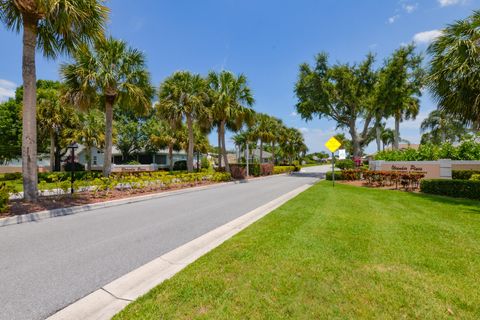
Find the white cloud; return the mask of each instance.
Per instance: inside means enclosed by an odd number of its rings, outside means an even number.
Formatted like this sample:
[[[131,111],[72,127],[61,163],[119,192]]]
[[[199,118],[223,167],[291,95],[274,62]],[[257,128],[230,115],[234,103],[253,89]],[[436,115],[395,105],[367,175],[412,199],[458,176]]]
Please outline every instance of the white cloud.
[[[294,111],[290,114],[290,116],[295,117],[299,116],[298,115],[298,113]]]
[[[391,24],[395,23],[397,19],[398,20],[400,17],[400,15],[395,15],[393,16],[388,19],[388,23]]]
[[[438,2],[442,8],[443,7],[455,5],[464,4],[465,2],[465,0],[438,0]]]
[[[429,30],[431,31],[426,31],[415,34],[413,38],[413,41],[418,44],[428,44],[430,43],[438,37],[442,35],[442,31],[440,30]]]
[[[403,4],[403,8],[408,14],[409,12],[409,14],[414,12],[418,8],[418,4]]]
[[[298,128],[298,130],[304,133],[306,133],[310,131],[309,128],[305,127],[302,127]]]
[[[2,79],[0,79],[0,102],[7,100],[14,97],[15,95],[15,90],[17,86],[15,83],[8,80]]]

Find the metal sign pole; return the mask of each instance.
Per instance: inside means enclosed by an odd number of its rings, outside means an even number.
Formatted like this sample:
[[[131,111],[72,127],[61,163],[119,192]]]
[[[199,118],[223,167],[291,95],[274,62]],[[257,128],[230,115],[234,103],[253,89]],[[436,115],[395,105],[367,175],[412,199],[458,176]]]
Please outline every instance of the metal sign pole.
[[[335,163],[334,152],[332,152],[332,184],[334,188],[335,184],[335,178],[334,169]]]

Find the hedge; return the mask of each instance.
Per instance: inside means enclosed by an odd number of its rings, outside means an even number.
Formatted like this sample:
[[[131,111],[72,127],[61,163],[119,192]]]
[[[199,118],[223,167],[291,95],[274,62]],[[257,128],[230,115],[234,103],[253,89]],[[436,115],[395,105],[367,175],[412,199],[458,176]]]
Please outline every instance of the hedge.
[[[452,179],[459,180],[469,180],[473,174],[480,174],[480,171],[470,170],[452,170]]]
[[[420,189],[422,193],[441,195],[459,198],[465,198],[469,199],[480,200],[480,181],[459,180],[441,179],[425,179],[420,182]]]
[[[335,180],[344,180],[344,179],[343,175],[341,171],[335,171]],[[331,182],[332,178],[332,172],[330,171],[329,170],[326,174],[326,180],[330,180]]]
[[[294,166],[274,166],[273,170],[273,174],[281,174],[295,171],[296,169],[296,167]]]

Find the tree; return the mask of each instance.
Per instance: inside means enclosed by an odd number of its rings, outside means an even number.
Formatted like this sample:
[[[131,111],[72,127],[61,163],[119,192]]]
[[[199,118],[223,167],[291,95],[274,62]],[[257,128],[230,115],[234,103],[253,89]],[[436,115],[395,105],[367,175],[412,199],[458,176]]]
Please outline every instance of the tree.
[[[185,117],[188,133],[187,164],[188,173],[193,171],[194,135],[194,121],[201,122],[208,116],[206,105],[208,100],[207,87],[207,83],[200,75],[191,73],[186,71],[178,71],[166,79],[161,85],[159,91],[159,101],[158,106],[159,112],[165,120],[176,123],[181,122]]]
[[[61,159],[68,151],[68,145],[75,141],[75,130],[77,130],[79,125],[79,119],[76,110],[72,107],[61,102],[60,91],[61,84],[57,81],[39,80],[37,83],[37,104],[38,108],[37,112],[39,137],[44,136],[50,140],[50,167],[51,171],[61,171]]]
[[[260,141],[259,147],[260,155],[260,163],[263,159],[263,155],[264,143],[269,143],[275,139],[275,133],[274,129],[275,124],[273,119],[269,115],[262,113],[256,113],[254,117],[254,124],[251,129],[253,137],[254,137]]]
[[[76,137],[77,141],[81,143],[85,146],[86,152],[87,167],[87,171],[91,171],[92,167],[92,160],[91,151],[94,146],[98,148],[102,148],[104,144],[105,140],[105,120],[104,122],[105,116],[103,112],[97,109],[91,109],[86,112],[79,113],[79,127],[76,131]]]
[[[343,149],[345,149],[350,155],[353,154],[353,148],[352,141],[347,138],[346,137],[344,133],[334,134],[334,138],[340,142],[341,144],[340,148]]]
[[[381,136],[382,144],[383,144],[382,149],[384,151],[386,146],[393,144],[395,134],[393,130],[389,128],[382,128]]]
[[[148,120],[143,127],[143,132],[147,139],[146,146],[146,150],[155,153],[159,150],[164,148],[168,148],[169,170],[173,172],[173,151],[180,151],[182,148],[180,142],[181,138],[180,136],[183,131],[185,131],[184,127],[182,123],[175,124],[162,119],[156,115]]]
[[[37,167],[36,82],[36,74],[35,51],[37,47],[41,50],[46,57],[54,58],[60,53],[68,53],[75,49],[82,42],[101,37],[108,12],[102,1],[96,0],[12,0],[0,0],[0,19],[8,28],[18,32],[23,28],[22,76],[24,89],[23,96],[22,159],[22,165],[24,197],[27,201],[36,201],[37,195],[38,171]]]
[[[454,142],[458,140],[467,133],[467,130],[462,122],[448,115],[445,111],[439,109],[431,112],[430,113],[427,118],[424,119],[421,124],[421,131],[425,135],[422,135],[422,143],[431,142],[429,143],[439,144],[443,143],[447,141]]]
[[[21,155],[22,128],[21,111],[21,104],[16,102],[13,98],[8,99],[10,100],[0,103],[0,163],[4,164],[13,159],[18,159]]]
[[[145,141],[142,128],[144,124],[141,120],[135,117],[131,117],[124,115],[119,116],[114,123],[115,133],[115,144],[121,153],[123,161],[129,161],[133,155],[138,154],[142,149],[144,147]]]
[[[395,120],[394,141],[393,146],[398,151],[400,138],[400,121],[411,119],[415,119],[418,114],[420,106],[419,98],[421,95],[421,89],[424,82],[424,77],[425,73],[421,66],[422,61],[422,57],[415,53],[415,46],[411,45],[407,46],[403,46],[394,52],[390,58],[385,61],[385,65],[380,71],[377,89],[377,103],[384,109],[387,116],[393,116]]]
[[[251,90],[248,85],[247,79],[245,75],[241,74],[237,76],[227,70],[220,72],[210,72],[207,77],[210,89],[210,105],[212,112],[213,119],[217,127],[218,140],[220,152],[219,155],[219,167],[221,167],[221,159],[223,155],[226,171],[230,172],[227,155],[225,139],[225,131],[227,126],[234,131],[239,131],[245,122],[250,122],[253,114],[253,109],[254,99]]]
[[[287,128],[281,138],[280,143],[280,147],[282,151],[287,158],[290,164],[292,164],[295,158],[300,158],[300,154],[305,154],[308,150],[307,146],[305,145],[303,135],[298,129],[294,128]]]
[[[437,101],[440,109],[448,114],[457,118],[468,125],[472,125],[475,130],[480,130],[480,101],[478,98],[480,94],[480,76],[478,69],[480,62],[479,47],[480,31],[479,27],[480,23],[480,11],[474,11],[472,15],[464,20],[460,20],[448,26],[442,31],[442,35],[433,42],[427,50],[432,57],[430,63],[430,70],[428,78],[428,85]]]
[[[145,112],[151,105],[151,100],[153,96],[153,89],[150,84],[150,76],[146,68],[144,53],[130,47],[125,42],[110,37],[96,42],[94,46],[81,45],[73,55],[74,60],[73,64],[65,64],[61,66],[61,74],[67,88],[65,96],[72,104],[84,109],[95,105],[100,101],[104,104],[105,112],[105,145],[103,175],[109,177],[111,170],[112,152],[113,112],[115,106],[124,106],[141,113]]]
[[[376,82],[377,74],[373,69],[374,55],[368,55],[364,61],[358,65],[338,64],[332,66],[328,64],[328,56],[324,53],[317,55],[315,65],[311,66],[305,63],[300,66],[298,81],[295,86],[295,90],[298,100],[296,107],[297,111],[303,119],[312,120],[314,116],[335,120],[338,128],[345,128],[349,131],[353,145],[353,156],[361,156],[362,150],[368,143],[373,129],[370,125],[374,116],[373,107],[374,86]],[[363,128],[358,130],[359,121],[363,121]]]

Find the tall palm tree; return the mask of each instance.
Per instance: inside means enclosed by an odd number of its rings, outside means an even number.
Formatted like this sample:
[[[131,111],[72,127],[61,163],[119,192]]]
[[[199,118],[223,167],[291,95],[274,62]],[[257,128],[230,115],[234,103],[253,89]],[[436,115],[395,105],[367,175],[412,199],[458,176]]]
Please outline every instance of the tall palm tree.
[[[169,170],[173,172],[173,151],[179,151],[182,149],[181,144],[182,137],[181,136],[182,131],[185,131],[184,126],[181,122],[176,124],[162,119],[155,115],[155,118],[152,118],[152,125],[147,126],[148,130],[146,133],[149,140],[147,144],[153,146],[154,151],[164,148],[168,148],[168,156]]]
[[[282,136],[282,139],[280,143],[280,146],[285,156],[288,158],[289,164],[292,164],[294,159],[299,157],[300,153],[305,153],[308,149],[304,143],[304,139],[302,133],[298,129],[294,128],[287,128]]]
[[[442,109],[438,109],[431,112],[428,117],[423,120],[420,128],[422,133],[429,132],[430,142],[437,143],[442,143],[448,140],[452,142],[459,138],[468,132],[466,128],[461,121],[450,116]]]
[[[188,172],[193,172],[194,135],[194,122],[203,122],[205,118],[208,118],[208,112],[206,105],[208,100],[207,87],[207,83],[200,75],[191,73],[186,71],[178,71],[166,79],[161,85],[159,91],[159,99],[158,106],[159,112],[165,120],[176,122],[182,121],[184,118],[187,126],[188,133],[187,166]]]
[[[254,137],[260,141],[259,147],[260,155],[260,164],[263,160],[263,155],[264,143],[268,143],[272,142],[275,138],[275,133],[274,129],[275,124],[273,118],[267,114],[261,113],[256,113],[254,118],[255,118],[253,127],[251,129]]]
[[[272,163],[275,164],[277,159],[276,154],[276,145],[282,140],[282,136],[286,129],[286,128],[281,119],[271,117],[271,129],[274,134],[272,139],[271,142]]]
[[[472,15],[464,20],[460,20],[448,26],[442,31],[442,35],[435,40],[430,46],[428,51],[432,58],[430,64],[430,73],[428,77],[428,84],[441,109],[469,125],[473,125],[474,129],[480,130],[480,99],[478,98],[480,94],[480,75],[477,68],[480,64],[480,49],[479,45],[480,33],[480,11],[475,11]]]
[[[400,140],[400,123],[405,120],[411,119],[415,119],[418,114],[420,105],[419,98],[421,95],[421,89],[424,82],[424,71],[421,65],[422,61],[422,57],[415,52],[415,46],[411,45],[409,46],[404,46],[396,50],[390,58],[386,60],[385,65],[380,72],[376,90],[378,96],[376,101],[382,108],[385,117],[393,116],[395,121],[395,130],[394,128],[395,137],[393,145],[394,149],[398,149]]]
[[[103,5],[103,1],[98,0],[0,0],[0,20],[10,29],[19,32],[23,29],[23,41],[22,74],[24,90],[23,96],[22,166],[24,197],[27,201],[36,201],[37,197],[38,170],[37,165],[36,97],[36,72],[35,51],[38,47],[46,57],[55,58],[58,54],[71,52],[82,42],[101,37],[108,13],[108,9]]]
[[[386,146],[393,144],[395,134],[393,130],[389,128],[383,128],[381,134],[382,146],[382,150],[384,151]]]
[[[103,112],[97,109],[92,109],[85,112],[79,113],[80,122],[80,126],[76,131],[76,140],[81,143],[85,146],[87,165],[87,171],[91,171],[92,167],[92,151],[91,153],[93,147],[102,148],[104,144],[105,140],[105,116]]]
[[[227,126],[234,131],[239,130],[245,122],[250,122],[253,114],[253,109],[254,99],[251,90],[248,85],[246,77],[242,74],[237,76],[227,70],[220,72],[210,72],[207,78],[209,83],[212,115],[217,127],[219,146],[219,166],[221,166],[221,161],[222,155],[225,165],[226,172],[230,172],[230,168],[228,163],[225,139],[225,133]]]
[[[82,45],[74,54],[74,63],[61,65],[61,73],[67,88],[66,98],[73,104],[85,108],[95,105],[96,101],[103,102],[105,110],[105,142],[103,174],[108,177],[111,171],[112,151],[113,107],[118,106],[131,108],[139,112],[145,112],[151,105],[151,100],[154,91],[150,84],[150,76],[146,68],[144,53],[130,47],[123,41],[110,37],[96,42],[94,46]]]

